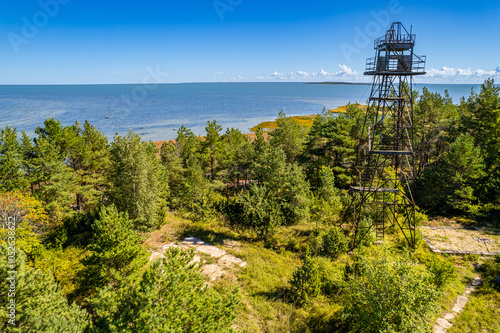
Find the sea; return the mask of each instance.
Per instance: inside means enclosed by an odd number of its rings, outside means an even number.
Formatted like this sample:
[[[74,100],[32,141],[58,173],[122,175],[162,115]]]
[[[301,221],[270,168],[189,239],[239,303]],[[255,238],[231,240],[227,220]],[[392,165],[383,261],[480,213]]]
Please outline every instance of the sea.
[[[272,82],[273,83],[194,83],[143,85],[139,84],[103,85],[0,85],[0,128],[7,126],[16,128],[19,134],[22,130],[33,137],[38,126],[42,126],[45,119],[54,118],[66,126],[87,120],[99,129],[111,140],[116,134],[125,135],[130,129],[140,134],[145,141],[171,140],[177,136],[176,131],[183,125],[191,130],[197,135],[203,135],[208,121],[215,120],[224,127],[224,131],[228,128],[238,128],[244,133],[250,132],[250,128],[264,121],[274,120],[282,109],[289,116],[319,114],[324,108],[329,109],[356,102],[366,104],[371,89],[370,85],[339,85]],[[455,103],[459,103],[462,96],[469,96],[472,89],[479,91],[481,85],[463,84],[416,84],[413,89],[421,92],[424,86],[432,92],[444,93],[446,89]]]

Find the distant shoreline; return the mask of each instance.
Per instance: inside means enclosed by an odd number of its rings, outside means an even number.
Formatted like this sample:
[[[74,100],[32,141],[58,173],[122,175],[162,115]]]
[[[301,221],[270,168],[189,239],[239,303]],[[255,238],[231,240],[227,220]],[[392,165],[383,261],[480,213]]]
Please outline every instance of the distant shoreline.
[[[326,81],[328,82],[307,82],[303,84],[309,84],[326,85],[370,85],[370,83],[360,83],[342,82],[332,82]]]

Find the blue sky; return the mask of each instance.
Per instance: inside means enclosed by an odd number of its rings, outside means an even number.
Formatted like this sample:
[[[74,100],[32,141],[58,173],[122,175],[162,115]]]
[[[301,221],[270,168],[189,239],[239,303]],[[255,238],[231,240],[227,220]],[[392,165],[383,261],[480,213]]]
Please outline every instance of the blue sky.
[[[421,0],[340,1],[310,0],[306,1],[238,0],[132,0],[126,1],[104,0],[25,0],[9,1],[3,0],[0,7],[0,84],[52,84],[151,83],[249,81],[353,81],[368,80],[362,75],[366,58],[374,56],[373,39],[382,35],[389,27],[388,2],[391,3],[391,21],[400,21],[417,34],[416,54],[426,54],[428,75],[418,80],[431,83],[478,83],[491,76],[500,82],[500,2],[496,0],[477,1]]]

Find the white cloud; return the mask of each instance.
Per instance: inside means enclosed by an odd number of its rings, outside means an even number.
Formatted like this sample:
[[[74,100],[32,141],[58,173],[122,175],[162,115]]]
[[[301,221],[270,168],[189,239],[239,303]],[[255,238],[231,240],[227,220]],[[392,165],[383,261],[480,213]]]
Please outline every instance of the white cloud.
[[[440,69],[434,69],[434,68],[427,70],[427,74],[420,79],[422,81],[429,81],[452,83],[480,83],[488,78],[500,79],[500,65],[496,69],[490,71],[482,69],[462,68],[453,68],[444,66]]]
[[[278,79],[282,80],[285,79],[285,75],[276,71],[275,71],[271,74],[271,78]]]
[[[344,75],[356,75],[357,77],[358,73],[355,71],[354,71],[349,67],[345,65],[339,65],[340,71],[339,73],[342,73]]]
[[[357,81],[361,81],[363,79],[363,75],[360,74],[351,68],[345,65],[339,65],[339,70],[336,72],[329,72],[322,68],[322,69],[317,72],[308,72],[299,70],[295,72],[287,73],[280,73],[276,71],[270,74],[258,76],[256,79],[261,80],[275,80],[298,81],[300,82],[305,81],[312,81],[321,80],[325,81],[334,80]]]
[[[314,72],[310,72],[299,70],[294,72],[284,73],[276,71],[254,76],[243,76],[236,74],[231,74],[220,72],[216,73],[217,81],[262,81],[267,82],[271,81],[294,82],[314,82],[331,81],[354,82],[369,82],[370,78],[344,64],[339,64],[337,71],[330,72],[322,68],[318,71]],[[434,83],[481,83],[488,78],[494,78],[497,83],[500,82],[500,64],[495,69],[491,70],[466,68],[454,68],[445,66],[439,69],[432,68],[427,70],[427,75],[416,77],[417,82]]]
[[[319,76],[326,77],[324,76],[329,76],[329,73],[327,72],[323,69],[321,69],[320,73],[319,71]]]

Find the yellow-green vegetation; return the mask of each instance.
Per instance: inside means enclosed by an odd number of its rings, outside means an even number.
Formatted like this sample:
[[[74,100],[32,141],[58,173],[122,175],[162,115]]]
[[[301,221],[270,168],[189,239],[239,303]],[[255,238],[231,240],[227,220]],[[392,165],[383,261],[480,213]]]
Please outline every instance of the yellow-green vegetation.
[[[69,247],[65,249],[55,249],[51,251],[43,251],[41,255],[36,259],[33,265],[34,268],[39,269],[44,272],[53,274],[55,279],[59,285],[63,294],[71,297],[71,294],[75,291],[78,286],[78,277],[84,267],[82,261],[90,252],[84,249],[76,247]]]
[[[46,120],[33,139],[9,127],[0,131],[0,217],[5,220],[16,218],[18,241],[14,252],[12,230],[2,243],[3,257],[18,257],[16,303],[20,331],[103,332],[221,332],[430,332],[436,319],[449,311],[455,299],[477,273],[485,280],[456,323],[456,330],[489,332],[500,326],[498,311],[491,307],[498,302],[498,287],[492,285],[500,273],[500,259],[486,261],[476,255],[450,256],[433,253],[419,236],[417,250],[410,249],[399,227],[388,224],[382,245],[376,244],[373,224],[379,222],[378,214],[362,216],[357,233],[345,216],[350,215],[348,190],[353,181],[353,165],[366,145],[367,129],[363,107],[348,105],[338,115],[326,110],[312,117],[288,117],[281,111],[267,138],[260,127],[252,140],[235,128],[224,129],[215,120],[207,122],[206,134],[202,139],[182,125],[174,141],[164,143],[159,152],[133,132],[110,141],[89,123],[66,126],[53,119]],[[453,106],[451,98],[426,91],[414,100],[415,178],[413,197],[419,208],[416,218],[417,225],[429,225],[426,214],[444,214],[456,227],[464,223],[490,228],[500,226],[500,142],[499,129],[500,89],[489,79],[481,87],[481,91]],[[208,265],[200,268],[193,253],[170,247],[163,258],[157,252],[167,244],[194,235],[246,261],[246,267],[232,264],[232,256],[216,258],[202,255]],[[7,331],[7,296],[0,298],[0,331]],[[0,260],[0,279],[5,282],[13,267],[7,260]],[[1,283],[0,294],[7,295],[9,284]],[[383,171],[391,175],[390,166]]]
[[[305,116],[295,116],[289,117],[297,123],[308,128],[312,127],[314,120],[318,115],[309,115]],[[256,132],[259,127],[265,131],[271,131],[279,127],[277,119],[273,121],[266,121],[262,122],[255,126],[250,129],[251,132]],[[347,109],[349,105],[344,105],[346,106],[341,106],[335,109],[329,109],[328,112],[336,114],[347,114]],[[366,107],[365,105],[353,104],[364,110]]]
[[[453,322],[453,327],[447,331],[453,333],[475,333],[479,332],[498,333],[500,332],[500,324],[499,320],[500,316],[500,292],[497,291],[491,290],[482,290],[469,296],[469,301],[460,316]]]
[[[346,106],[339,106],[338,108],[332,109],[327,110],[332,113],[340,114],[344,114],[347,113],[347,109],[349,105],[344,105]],[[365,110],[367,106],[366,105],[354,104],[352,104],[357,106],[361,109]]]
[[[235,323],[238,331],[247,332],[332,332],[345,330],[347,324],[342,320],[347,298],[346,263],[352,268],[356,267],[358,253],[364,258],[361,262],[373,260],[381,260],[384,256],[390,258],[388,262],[407,262],[408,258],[394,237],[388,237],[384,246],[372,245],[352,254],[342,254],[336,259],[328,256],[328,251],[324,250],[326,236],[331,234],[332,227],[328,225],[319,226],[319,232],[315,223],[305,222],[293,226],[277,228],[274,234],[264,240],[259,240],[255,234],[247,230],[231,227],[216,217],[194,222],[174,215],[167,215],[167,224],[158,231],[153,233],[146,244],[150,244],[151,238],[162,239],[165,243],[182,239],[186,236],[196,236],[219,246],[248,263],[245,268],[236,267],[214,282],[215,288],[224,289],[239,288],[240,303]],[[414,264],[417,269],[433,278],[425,282],[431,289],[436,287],[439,292],[432,312],[424,326],[430,329],[436,319],[451,308],[456,297],[464,292],[466,286],[475,274],[474,265],[479,259],[474,256],[445,256],[431,252],[424,242],[420,242],[417,250],[410,258],[407,265]],[[298,302],[293,295],[292,281],[304,262],[304,252],[309,248],[311,264],[314,271],[311,276],[316,276],[317,292],[311,291],[306,302]],[[237,242],[237,246],[228,248],[223,245],[232,240]],[[404,275],[408,268],[398,268]],[[493,305],[491,299],[484,307]],[[388,298],[386,306],[392,306]],[[306,275],[304,282],[308,280]]]
[[[262,122],[255,126],[250,129],[251,132],[255,132],[260,128],[264,130],[265,131],[270,131],[278,128],[278,121],[276,120],[274,121],[268,121]],[[308,116],[295,116],[291,117],[295,122],[303,126],[308,127],[312,127],[314,119],[317,115],[310,115]]]
[[[454,333],[463,332],[467,333],[478,332],[500,332],[500,287],[497,279],[497,286],[493,283],[500,275],[500,255],[495,258],[485,258],[481,260],[481,275],[483,282],[478,291],[468,294],[469,300],[460,316],[453,321],[453,327],[448,331]]]

